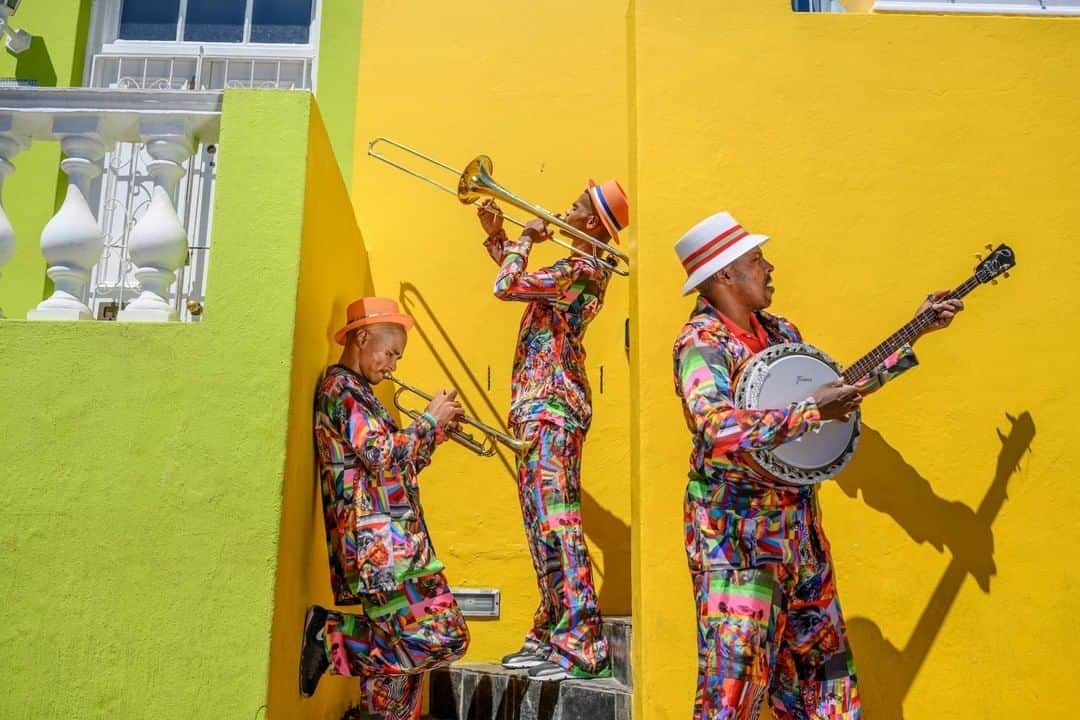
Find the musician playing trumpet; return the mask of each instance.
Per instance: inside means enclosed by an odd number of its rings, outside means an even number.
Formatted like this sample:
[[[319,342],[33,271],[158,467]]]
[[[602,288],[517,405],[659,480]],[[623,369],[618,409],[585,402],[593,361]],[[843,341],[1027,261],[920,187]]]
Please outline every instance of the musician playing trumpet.
[[[304,624],[300,664],[300,691],[305,697],[313,694],[323,672],[361,678],[363,709],[379,720],[405,720],[420,716],[422,673],[460,659],[470,641],[466,624],[442,572],[443,566],[434,553],[420,502],[417,475],[429,464],[435,448],[455,429],[462,412],[453,390],[436,393],[425,410],[409,427],[399,428],[371,389],[396,368],[413,322],[392,300],[368,297],[348,305],[347,322],[334,336],[343,349],[339,362],[326,370],[316,390],[314,431],[333,594],[337,605],[356,606],[357,614],[341,613],[313,605]]]
[[[527,668],[531,677],[546,680],[605,677],[611,673],[580,509],[580,471],[582,444],[591,422],[591,395],[585,368],[583,335],[602,307],[611,270],[596,257],[596,245],[581,238],[572,238],[578,252],[545,268],[527,270],[531,247],[552,237],[544,220],[529,221],[516,241],[506,237],[499,208],[489,199],[478,208],[478,217],[486,235],[485,246],[499,268],[493,291],[499,300],[525,302],[513,365],[509,426],[516,436],[531,443],[530,451],[518,460],[518,487],[523,519],[540,595],[539,605],[521,649],[502,658],[506,668]],[[614,179],[599,185],[591,181],[561,219],[596,240],[618,242],[618,233],[630,223],[627,195]]]
[[[699,670],[694,715],[697,720],[755,720],[767,692],[774,717],[782,720],[859,718],[860,704],[853,661],[836,592],[828,542],[822,529],[815,486],[786,485],[761,475],[746,455],[749,451],[774,449],[820,427],[823,421],[846,418],[858,408],[862,397],[917,364],[909,344],[852,386],[837,381],[818,388],[802,401],[774,409],[736,409],[733,400],[733,375],[749,358],[773,344],[802,342],[797,328],[784,318],[764,312],[773,299],[772,269],[759,247],[769,238],[748,232],[725,212],[704,219],[679,240],[675,248],[688,276],[682,294],[698,291],[698,301],[674,345],[674,380],[694,442],[684,508],[685,543],[698,611]],[[932,309],[938,316],[926,331],[946,328],[964,304],[943,291],[929,295],[916,314]]]

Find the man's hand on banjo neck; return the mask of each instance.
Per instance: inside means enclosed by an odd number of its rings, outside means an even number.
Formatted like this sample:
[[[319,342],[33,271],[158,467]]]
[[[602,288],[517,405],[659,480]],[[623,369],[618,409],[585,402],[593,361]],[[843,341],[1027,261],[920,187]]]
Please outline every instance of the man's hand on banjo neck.
[[[931,332],[943,329],[949,326],[957,314],[965,308],[962,300],[958,298],[948,298],[952,291],[946,290],[941,290],[928,295],[916,312],[916,318],[928,309],[936,312],[938,318],[920,332],[919,337]]]

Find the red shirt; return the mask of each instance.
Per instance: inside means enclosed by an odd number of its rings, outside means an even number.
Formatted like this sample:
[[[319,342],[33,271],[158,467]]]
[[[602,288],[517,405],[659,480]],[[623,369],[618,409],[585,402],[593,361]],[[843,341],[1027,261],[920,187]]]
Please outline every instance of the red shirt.
[[[750,316],[751,330],[747,331],[725,315],[716,311],[732,336],[744,344],[754,354],[761,352],[769,346],[769,339],[765,330],[753,312]]]

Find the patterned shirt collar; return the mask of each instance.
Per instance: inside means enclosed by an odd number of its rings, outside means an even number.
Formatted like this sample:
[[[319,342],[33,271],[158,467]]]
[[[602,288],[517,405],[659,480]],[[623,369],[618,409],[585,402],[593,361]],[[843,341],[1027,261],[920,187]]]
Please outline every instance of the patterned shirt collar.
[[[395,433],[399,428],[393,417],[375,394],[373,387],[362,374],[343,364],[338,363],[328,367],[327,374],[338,373],[348,378],[361,397],[365,407],[377,418],[391,428]]]
[[[733,332],[731,328],[731,321],[721,312],[703,295],[699,295],[691,314],[690,319],[705,316],[714,323],[716,330],[725,335],[740,339],[738,334]],[[780,326],[778,318],[764,311],[757,311],[752,314],[752,318],[755,323],[754,331],[761,327],[770,342],[790,342]]]

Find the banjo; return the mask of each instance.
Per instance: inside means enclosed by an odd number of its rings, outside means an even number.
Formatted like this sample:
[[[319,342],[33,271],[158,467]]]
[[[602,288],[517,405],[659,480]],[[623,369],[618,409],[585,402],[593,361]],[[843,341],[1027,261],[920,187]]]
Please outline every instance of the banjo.
[[[928,310],[917,316],[852,365],[843,370],[829,355],[814,346],[803,343],[788,343],[771,346],[749,359],[739,372],[735,382],[734,405],[741,409],[758,409],[783,407],[805,399],[811,391],[823,384],[840,379],[846,384],[853,384],[871,372],[892,354],[918,337],[919,333],[936,320],[936,312]],[[857,410],[846,420],[826,421],[817,432],[808,433],[773,450],[750,451],[749,455],[757,470],[782,482],[795,485],[813,485],[835,476],[849,463],[857,447],[861,423],[861,411]],[[1015,253],[1006,245],[1000,245],[977,265],[973,275],[951,292],[947,299],[964,297],[980,284],[996,283],[996,278],[1015,266]]]

